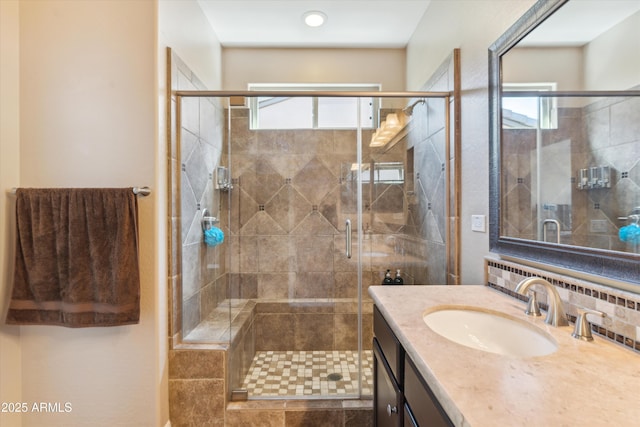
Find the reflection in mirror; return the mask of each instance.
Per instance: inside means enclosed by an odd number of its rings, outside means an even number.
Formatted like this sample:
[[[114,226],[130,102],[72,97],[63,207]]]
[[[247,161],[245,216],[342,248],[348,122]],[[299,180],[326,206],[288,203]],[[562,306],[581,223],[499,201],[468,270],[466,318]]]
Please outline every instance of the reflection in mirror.
[[[632,213],[640,204],[639,141],[633,139],[640,120],[640,97],[608,97],[603,98],[583,98],[585,106],[558,107],[553,116],[557,124],[545,127],[540,123],[534,127],[515,127],[525,120],[503,120],[502,139],[502,172],[501,176],[502,208],[501,236],[503,236],[600,249],[640,253],[640,233],[623,239],[619,234],[628,230],[633,231],[638,225]],[[539,111],[545,110],[543,103],[539,103]],[[558,98],[537,98],[547,100]]]
[[[640,40],[640,2],[610,1],[555,0],[540,1],[491,47],[492,178],[492,207],[491,232],[492,250],[508,255],[517,256],[640,284],[638,269],[640,245],[640,196],[640,55],[630,53],[638,51]]]

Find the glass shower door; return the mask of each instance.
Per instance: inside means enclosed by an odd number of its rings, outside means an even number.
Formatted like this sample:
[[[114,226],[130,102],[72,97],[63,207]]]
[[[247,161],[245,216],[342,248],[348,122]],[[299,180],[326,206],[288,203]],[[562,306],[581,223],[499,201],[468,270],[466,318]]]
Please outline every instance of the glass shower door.
[[[323,98],[321,94],[317,97],[276,96],[249,98],[245,104],[229,109],[228,131],[230,168],[233,186],[230,202],[231,298],[250,301],[254,314],[243,344],[234,363],[241,374],[231,388],[246,389],[249,399],[280,398],[357,397],[361,395],[360,354],[361,342],[360,313],[361,283],[358,259],[358,240],[362,226],[358,216],[358,173],[353,169],[358,163],[358,128],[328,127],[325,116],[316,115],[330,104],[343,107],[348,100]],[[352,257],[346,257],[346,219],[352,221]],[[304,121],[297,117],[310,107],[312,120]],[[350,103],[357,108],[357,99]],[[287,121],[288,114],[296,120]]]

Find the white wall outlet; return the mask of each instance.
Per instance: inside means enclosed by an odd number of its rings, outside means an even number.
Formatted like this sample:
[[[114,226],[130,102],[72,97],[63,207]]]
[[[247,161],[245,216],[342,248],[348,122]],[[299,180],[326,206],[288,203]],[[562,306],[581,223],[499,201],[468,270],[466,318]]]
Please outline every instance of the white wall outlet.
[[[481,232],[486,232],[486,216],[484,215],[472,215],[471,218],[471,229],[472,231]]]

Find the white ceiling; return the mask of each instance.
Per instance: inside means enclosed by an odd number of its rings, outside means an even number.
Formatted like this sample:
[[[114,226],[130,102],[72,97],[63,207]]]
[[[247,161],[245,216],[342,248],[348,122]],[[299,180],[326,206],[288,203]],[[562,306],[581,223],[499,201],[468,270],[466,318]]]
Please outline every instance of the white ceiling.
[[[583,46],[622,21],[640,10],[640,0],[572,0],[564,5],[521,41],[518,46]]]
[[[398,48],[405,47],[421,19],[431,0],[197,0],[224,47],[355,47]],[[302,15],[309,10],[320,10],[328,16],[327,21],[321,28],[308,28],[303,21]]]
[[[336,47],[401,48],[406,46],[432,0],[197,0],[223,47]],[[572,0],[563,6],[541,26],[522,41],[520,45],[539,46],[557,45],[560,40],[562,45],[583,45],[640,9],[640,0]],[[308,28],[303,21],[303,13],[317,9],[328,16],[327,22],[321,28]],[[496,0],[497,5],[504,0]]]

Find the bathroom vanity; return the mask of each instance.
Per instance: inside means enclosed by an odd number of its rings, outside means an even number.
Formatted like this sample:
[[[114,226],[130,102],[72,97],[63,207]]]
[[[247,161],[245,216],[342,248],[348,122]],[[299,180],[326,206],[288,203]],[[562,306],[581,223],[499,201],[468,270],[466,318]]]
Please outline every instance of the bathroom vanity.
[[[369,292],[374,301],[374,332],[375,380],[374,412],[377,426],[480,426],[575,425],[604,426],[634,424],[640,417],[640,356],[599,337],[590,343],[571,338],[573,326],[554,327],[544,323],[544,317],[533,318],[523,314],[526,304],[484,286],[405,286],[401,287],[370,287]],[[553,344],[553,350],[544,355],[535,356],[507,354],[482,350],[459,344],[437,333],[426,324],[425,317],[432,313],[451,309],[491,313],[543,337]],[[528,342],[516,345],[529,346]]]
[[[411,360],[377,307],[374,306],[374,336],[373,343],[374,365],[374,422],[376,426],[423,426],[444,427],[453,425],[439,403]]]

